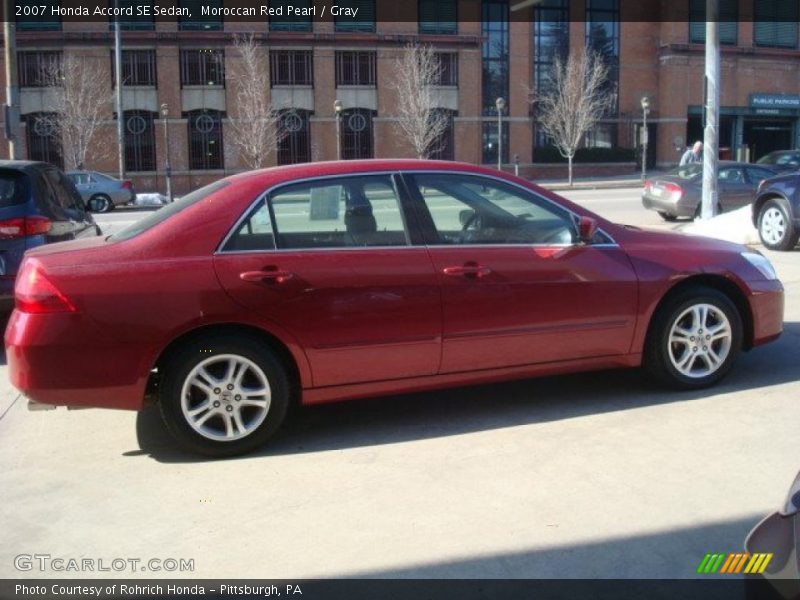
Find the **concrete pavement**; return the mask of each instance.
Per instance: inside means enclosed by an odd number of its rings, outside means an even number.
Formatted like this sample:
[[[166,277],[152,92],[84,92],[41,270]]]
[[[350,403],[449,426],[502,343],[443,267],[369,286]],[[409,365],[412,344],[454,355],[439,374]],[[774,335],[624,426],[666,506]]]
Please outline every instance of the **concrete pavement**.
[[[786,332],[778,342],[743,355],[725,383],[705,392],[673,393],[655,388],[636,370],[559,377],[339,404],[300,411],[273,443],[254,456],[210,463],[178,452],[152,409],[139,414],[97,410],[30,413],[19,400],[0,419],[0,577],[83,576],[87,573],[18,572],[13,558],[21,553],[48,553],[55,557],[194,559],[193,577],[662,577],[690,577],[706,552],[738,551],[749,528],[780,504],[799,466],[796,439],[800,412],[797,364],[800,360],[800,264],[797,253],[769,253],[787,289]],[[571,197],[609,213],[664,227],[657,216],[634,204],[634,193],[613,195],[587,191]],[[15,397],[0,366],[0,399]],[[173,576],[182,574],[144,571],[141,576]],[[89,576],[129,576],[129,572],[94,573]]]

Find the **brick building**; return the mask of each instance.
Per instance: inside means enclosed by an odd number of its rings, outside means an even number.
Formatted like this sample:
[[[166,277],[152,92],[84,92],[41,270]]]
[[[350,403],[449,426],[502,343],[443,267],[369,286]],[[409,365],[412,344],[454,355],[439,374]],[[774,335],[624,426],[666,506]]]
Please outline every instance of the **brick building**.
[[[548,86],[548,73],[556,55],[588,45],[606,57],[617,96],[615,109],[586,138],[586,146],[604,149],[594,154],[623,162],[577,166],[577,174],[632,169],[642,116],[640,100],[649,97],[649,164],[672,165],[687,142],[702,138],[701,116],[704,45],[703,0],[632,2],[625,0],[546,0],[535,6],[514,10],[514,0],[416,0],[406,3],[381,0],[349,0],[360,9],[358,20],[328,17],[240,19],[212,15],[200,18],[200,4],[223,7],[220,1],[175,0],[175,6],[192,9],[192,18],[131,18],[123,23],[123,110],[127,174],[141,190],[164,190],[165,147],[160,106],[166,104],[174,187],[178,194],[241,169],[225,125],[237,108],[230,76],[238,57],[232,41],[237,33],[255,33],[270,68],[270,98],[290,131],[269,158],[275,164],[343,158],[411,156],[412,150],[396,133],[393,122],[398,101],[390,85],[399,55],[410,41],[434,45],[443,65],[439,96],[441,107],[452,118],[439,157],[477,163],[497,163],[497,97],[508,100],[503,119],[503,162],[510,166],[517,157],[522,172],[537,178],[561,172],[537,127],[530,97]],[[723,156],[734,155],[737,148],[747,148],[754,159],[771,150],[800,146],[800,47],[798,39],[798,3],[793,0],[721,0],[723,49],[721,141]],[[72,19],[24,15],[17,19],[18,70],[21,89],[21,152],[24,157],[61,162],[60,144],[46,125],[50,92],[39,75],[43,66],[71,54],[87,56],[113,82],[113,34],[108,20],[78,21]],[[108,117],[87,168],[116,173],[115,117],[109,104]],[[342,101],[340,147],[338,151],[334,100]],[[269,3],[303,5],[303,0]],[[57,6],[51,1],[22,4]],[[136,0],[125,0],[121,6],[137,6]],[[230,1],[224,7],[248,4]]]

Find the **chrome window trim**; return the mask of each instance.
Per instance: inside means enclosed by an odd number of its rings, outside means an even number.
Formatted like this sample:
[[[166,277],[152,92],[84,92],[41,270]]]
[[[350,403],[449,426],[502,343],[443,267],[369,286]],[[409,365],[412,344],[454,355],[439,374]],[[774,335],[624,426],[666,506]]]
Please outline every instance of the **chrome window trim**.
[[[302,178],[276,184],[259,194],[256,198],[243,212],[214,251],[212,256],[230,254],[249,254],[336,251],[435,248],[507,248],[511,247],[552,248],[571,247],[581,245],[577,243],[567,244],[425,244],[415,245],[410,242],[410,233],[400,197],[398,199],[406,234],[409,244],[401,246],[360,246],[317,248],[303,248],[289,249],[277,248],[277,238],[273,249],[224,251],[225,246],[241,225],[261,201],[266,202],[270,194],[284,187],[310,182],[341,178],[376,176],[396,176],[423,174],[465,175],[490,179],[512,186],[533,195],[578,219],[580,215],[556,202],[545,197],[530,189],[515,182],[493,175],[466,171],[442,169],[416,169],[414,170],[384,170],[344,174],[324,175]],[[620,247],[614,238],[603,229],[597,231],[612,241],[599,244],[591,244],[593,248]],[[276,232],[276,224],[272,222],[273,232]],[[272,210],[269,217],[272,221]]]

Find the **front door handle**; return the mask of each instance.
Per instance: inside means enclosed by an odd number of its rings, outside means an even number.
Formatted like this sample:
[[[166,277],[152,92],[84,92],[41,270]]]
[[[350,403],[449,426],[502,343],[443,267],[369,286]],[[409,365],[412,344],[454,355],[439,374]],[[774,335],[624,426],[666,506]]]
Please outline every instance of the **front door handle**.
[[[469,278],[482,278],[492,273],[491,269],[480,265],[476,263],[467,263],[462,266],[451,266],[443,268],[443,274],[450,276],[461,276]]]
[[[293,273],[286,271],[274,269],[266,269],[259,271],[249,271],[240,273],[240,279],[244,281],[256,283],[275,283],[280,284],[289,280],[294,276]]]

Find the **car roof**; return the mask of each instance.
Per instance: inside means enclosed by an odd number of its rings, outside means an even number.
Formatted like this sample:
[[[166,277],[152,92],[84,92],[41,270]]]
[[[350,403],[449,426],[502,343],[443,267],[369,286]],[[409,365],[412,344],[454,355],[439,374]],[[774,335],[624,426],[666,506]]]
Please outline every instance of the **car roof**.
[[[10,170],[28,171],[48,167],[57,168],[50,164],[40,161],[20,160],[0,160],[0,168]]]

